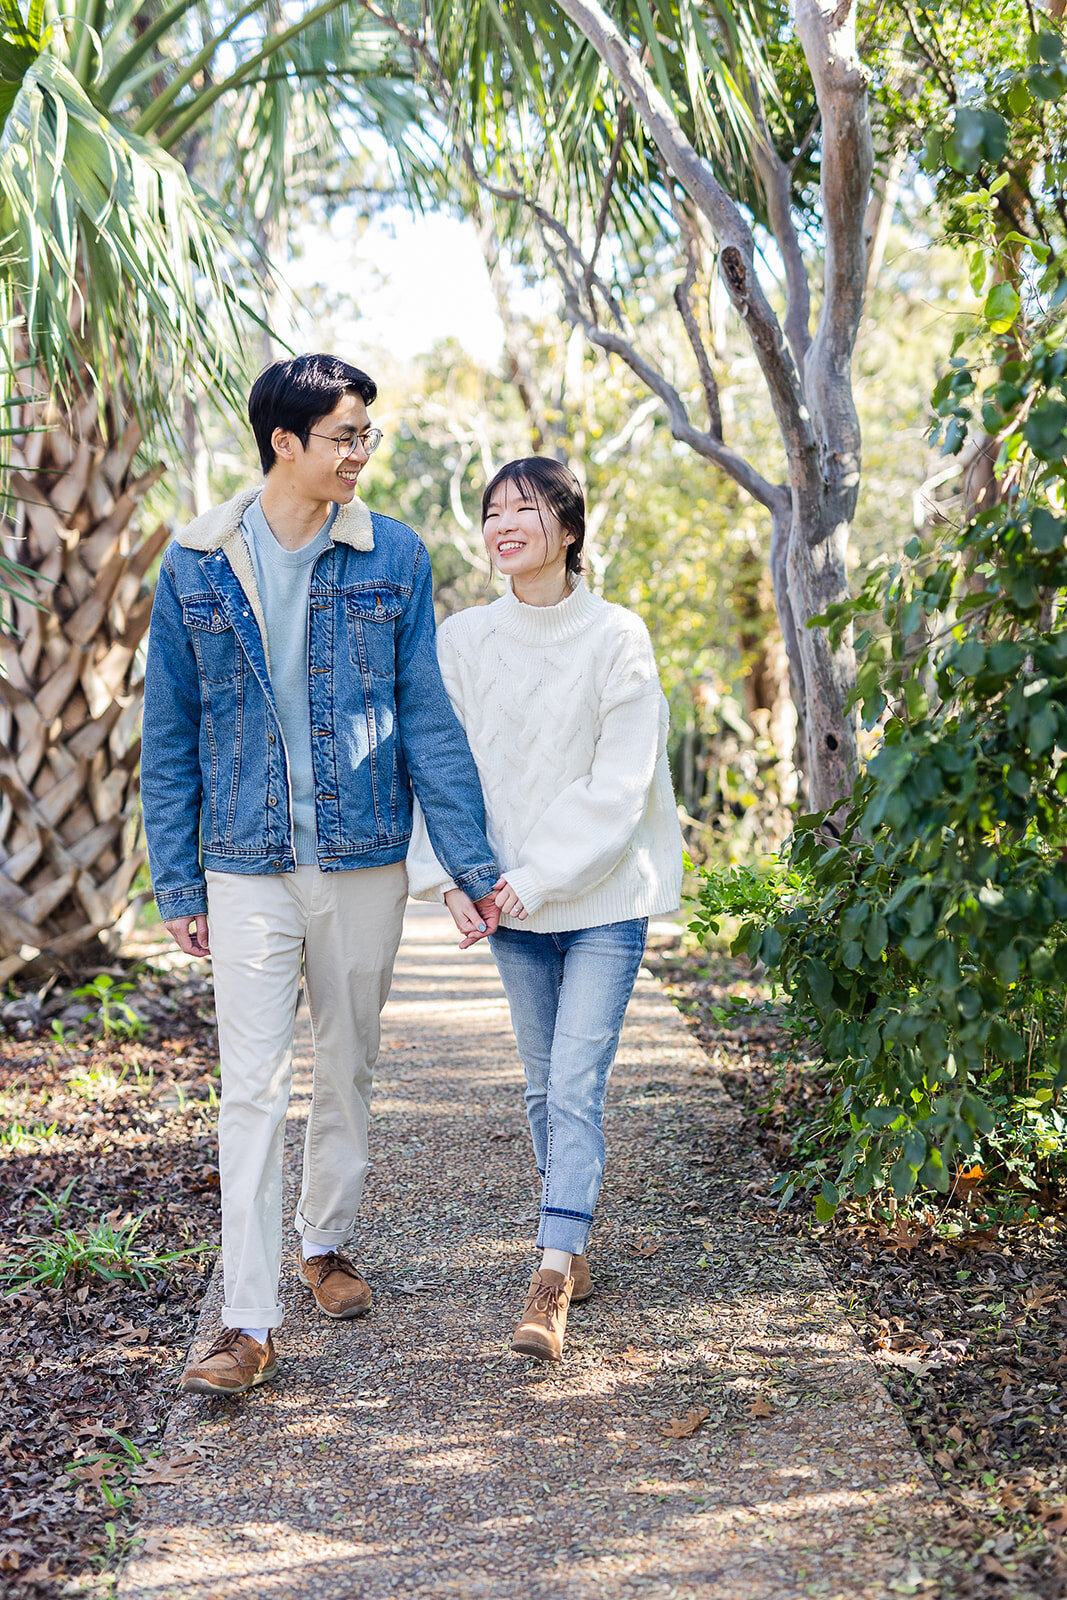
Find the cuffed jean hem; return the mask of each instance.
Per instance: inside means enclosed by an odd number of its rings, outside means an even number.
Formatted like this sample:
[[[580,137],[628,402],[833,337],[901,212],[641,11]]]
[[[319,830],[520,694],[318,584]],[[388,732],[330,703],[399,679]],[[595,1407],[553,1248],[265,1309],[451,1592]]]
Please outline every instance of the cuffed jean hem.
[[[313,1227],[298,1210],[294,1220],[294,1227],[297,1234],[307,1242],[335,1249],[342,1249],[353,1237],[354,1223],[343,1229],[323,1229]]]
[[[229,1328],[263,1328],[274,1329],[281,1326],[284,1320],[284,1312],[280,1305],[267,1308],[233,1308],[224,1306],[221,1313],[222,1326]]]
[[[571,1218],[542,1214],[536,1246],[542,1249],[555,1249],[575,1255],[584,1255],[592,1223]]]

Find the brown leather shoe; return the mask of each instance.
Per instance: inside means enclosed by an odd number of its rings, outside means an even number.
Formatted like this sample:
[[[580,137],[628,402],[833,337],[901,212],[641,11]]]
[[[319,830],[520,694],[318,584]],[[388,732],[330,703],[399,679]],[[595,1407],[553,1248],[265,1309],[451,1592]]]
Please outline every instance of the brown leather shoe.
[[[561,1359],[568,1311],[574,1280],[553,1270],[538,1270],[533,1273],[527,1295],[524,1311],[511,1342],[512,1350],[538,1359],[557,1361]]]
[[[570,1274],[573,1280],[573,1287],[570,1298],[571,1305],[589,1300],[594,1292],[594,1288],[587,1259],[584,1255],[573,1255],[571,1261]]]
[[[351,1263],[339,1251],[331,1251],[327,1254],[301,1260],[298,1271],[302,1281],[313,1294],[320,1309],[328,1316],[335,1319],[350,1319],[362,1314],[370,1308],[373,1297],[370,1287]]]
[[[238,1329],[226,1328],[202,1358],[186,1367],[180,1386],[183,1392],[236,1397],[273,1378],[277,1370],[276,1354],[271,1335],[263,1345]]]

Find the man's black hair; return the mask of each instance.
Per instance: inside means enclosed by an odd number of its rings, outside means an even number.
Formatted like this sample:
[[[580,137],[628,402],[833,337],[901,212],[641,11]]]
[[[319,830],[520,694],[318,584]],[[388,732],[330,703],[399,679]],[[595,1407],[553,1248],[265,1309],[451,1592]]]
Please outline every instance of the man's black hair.
[[[367,374],[347,362],[325,354],[308,354],[293,359],[274,362],[260,373],[249,394],[248,414],[259,451],[264,474],[268,474],[275,462],[275,452],[271,441],[274,431],[279,428],[294,434],[305,449],[314,424],[334,410],[346,394],[356,394],[368,407],[377,397],[377,386]]]

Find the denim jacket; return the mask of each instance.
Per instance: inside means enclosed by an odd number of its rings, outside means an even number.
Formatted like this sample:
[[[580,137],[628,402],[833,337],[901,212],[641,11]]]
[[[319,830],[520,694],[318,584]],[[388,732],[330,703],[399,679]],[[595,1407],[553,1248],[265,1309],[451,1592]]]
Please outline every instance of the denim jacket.
[[[442,682],[436,658],[430,562],[413,530],[354,501],[341,507],[330,531],[331,545],[314,563],[309,588],[309,678],[318,862],[324,872],[393,864],[406,857],[412,822],[412,783],[419,797],[435,852],[473,900],[489,892],[498,875],[485,834],[483,800],[475,766]],[[169,546],[163,561],[152,613],[146,669],[141,785],[144,820],[155,896],[163,920],[206,913],[205,869],[242,874],[294,871],[288,758],[270,682],[262,607],[240,521],[254,490],[198,518]]]

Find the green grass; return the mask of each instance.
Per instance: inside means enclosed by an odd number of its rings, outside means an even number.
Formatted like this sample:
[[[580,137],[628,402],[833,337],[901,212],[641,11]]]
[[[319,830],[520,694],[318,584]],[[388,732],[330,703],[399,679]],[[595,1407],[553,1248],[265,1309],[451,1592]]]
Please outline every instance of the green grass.
[[[127,1279],[146,1289],[153,1278],[166,1272],[175,1261],[211,1248],[203,1245],[157,1254],[137,1252],[135,1243],[144,1218],[138,1217],[119,1224],[106,1217],[81,1229],[67,1228],[57,1229],[48,1238],[23,1239],[24,1253],[0,1261],[0,1285],[9,1296],[37,1286],[61,1287],[72,1279],[94,1275],[106,1281]]]

